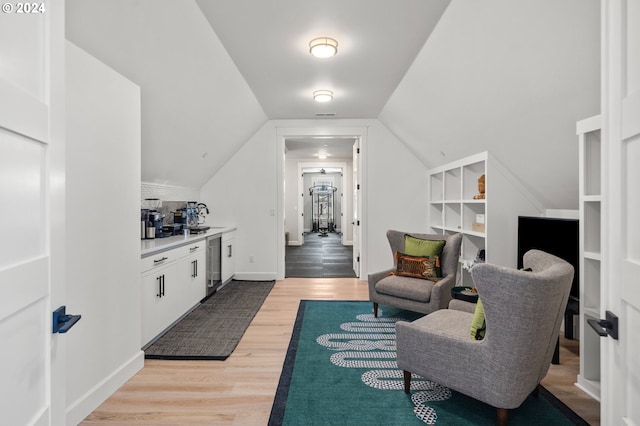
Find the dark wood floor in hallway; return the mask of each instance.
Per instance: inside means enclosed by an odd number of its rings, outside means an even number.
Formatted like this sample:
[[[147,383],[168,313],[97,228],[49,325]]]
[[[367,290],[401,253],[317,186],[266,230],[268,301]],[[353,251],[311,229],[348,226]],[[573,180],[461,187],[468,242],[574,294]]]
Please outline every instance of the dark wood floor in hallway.
[[[344,246],[341,242],[341,234],[330,232],[323,236],[318,233],[306,233],[304,237],[304,244],[300,246],[286,246],[285,271],[285,277],[308,278],[351,278],[356,276],[353,270],[353,251],[352,246]]]

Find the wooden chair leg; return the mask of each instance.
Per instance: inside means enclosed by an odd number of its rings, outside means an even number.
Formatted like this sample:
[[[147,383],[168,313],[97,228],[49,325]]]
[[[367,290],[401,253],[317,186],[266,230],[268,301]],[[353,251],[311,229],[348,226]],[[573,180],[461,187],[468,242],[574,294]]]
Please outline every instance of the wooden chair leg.
[[[405,370],[403,370],[404,386],[404,391],[407,395],[408,394],[410,393],[411,379],[411,372],[409,372]]]
[[[378,303],[375,303],[374,301],[373,305],[374,317],[378,318]]]
[[[508,421],[508,410],[504,408],[497,408],[497,425],[500,426],[506,426]]]

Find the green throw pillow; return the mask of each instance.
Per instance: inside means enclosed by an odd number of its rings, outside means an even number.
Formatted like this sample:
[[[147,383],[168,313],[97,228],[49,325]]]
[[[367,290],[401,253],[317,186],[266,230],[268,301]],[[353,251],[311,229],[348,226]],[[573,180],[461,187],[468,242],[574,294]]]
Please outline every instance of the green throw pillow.
[[[476,307],[472,321],[470,331],[471,337],[476,340],[481,340],[484,338],[486,330],[486,325],[483,306],[481,300],[477,299]]]
[[[404,253],[413,256],[421,256],[428,257],[434,261],[436,265],[436,277],[442,277],[440,265],[440,259],[446,240],[435,240],[421,239],[413,237],[408,234],[405,234],[405,248]]]

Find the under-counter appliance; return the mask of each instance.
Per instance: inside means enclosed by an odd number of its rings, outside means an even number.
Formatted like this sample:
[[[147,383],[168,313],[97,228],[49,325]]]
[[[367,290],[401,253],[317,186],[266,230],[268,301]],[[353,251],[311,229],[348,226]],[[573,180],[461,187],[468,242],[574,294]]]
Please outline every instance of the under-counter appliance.
[[[207,276],[206,295],[207,297],[216,292],[222,284],[221,279],[221,235],[207,237],[207,259],[206,263],[207,271]]]

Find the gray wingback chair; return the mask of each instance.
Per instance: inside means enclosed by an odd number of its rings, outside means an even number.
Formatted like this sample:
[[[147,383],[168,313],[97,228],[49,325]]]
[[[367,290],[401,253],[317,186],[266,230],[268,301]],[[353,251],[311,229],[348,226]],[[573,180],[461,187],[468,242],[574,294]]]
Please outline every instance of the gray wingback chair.
[[[419,239],[446,240],[440,260],[443,278],[437,284],[431,281],[418,278],[390,275],[396,268],[391,268],[380,272],[369,274],[368,279],[370,301],[373,302],[374,315],[378,317],[378,304],[385,304],[412,311],[426,314],[447,307],[451,298],[451,289],[455,286],[458,268],[458,263],[462,238],[461,234],[446,235],[438,234],[432,234],[410,233],[393,230],[387,230],[387,236],[392,254],[396,252],[404,252],[404,244],[406,234]]]
[[[559,258],[538,250],[531,250],[524,254],[524,267],[533,269],[529,272],[487,264],[479,264],[473,267],[472,276],[485,311],[486,329],[484,340],[475,340],[469,335],[473,314],[452,309],[440,310],[410,323],[401,321],[396,324],[397,338],[397,364],[404,372],[405,392],[410,393],[411,372],[450,388],[497,408],[498,424],[507,424],[508,409],[518,408],[531,392],[536,392],[550,365],[571,286],[574,270],[570,264]]]

